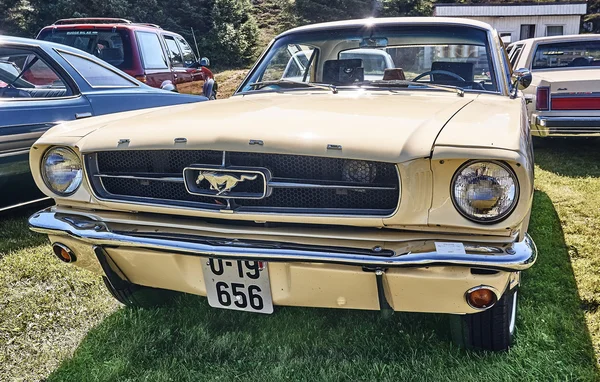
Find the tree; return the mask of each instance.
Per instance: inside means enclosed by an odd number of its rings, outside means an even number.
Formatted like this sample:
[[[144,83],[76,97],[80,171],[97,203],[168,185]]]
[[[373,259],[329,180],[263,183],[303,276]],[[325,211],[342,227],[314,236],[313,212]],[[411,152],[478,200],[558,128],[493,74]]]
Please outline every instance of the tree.
[[[210,56],[217,66],[226,66],[231,67],[248,65],[255,57],[259,33],[257,24],[251,13],[252,5],[249,0],[215,0],[211,14],[212,23],[210,31],[202,41],[203,48]]]
[[[298,25],[331,21],[350,19],[356,19],[375,16],[379,7],[380,0],[296,0],[290,8],[297,19]]]

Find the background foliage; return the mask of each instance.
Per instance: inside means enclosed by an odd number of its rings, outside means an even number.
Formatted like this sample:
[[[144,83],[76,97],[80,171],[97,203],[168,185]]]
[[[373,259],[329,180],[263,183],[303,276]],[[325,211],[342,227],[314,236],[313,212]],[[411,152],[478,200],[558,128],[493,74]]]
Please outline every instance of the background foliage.
[[[41,28],[51,24],[57,19],[75,17],[117,17],[139,22],[154,23],[184,36],[193,45],[192,28],[203,57],[207,55],[218,68],[248,66],[274,35],[290,27],[319,22],[375,16],[431,16],[435,3],[493,3],[512,2],[505,0],[298,0],[89,0],[0,0],[0,34],[34,37]],[[588,5],[588,14],[584,19],[592,22],[595,32],[600,31],[600,0],[589,0]]]

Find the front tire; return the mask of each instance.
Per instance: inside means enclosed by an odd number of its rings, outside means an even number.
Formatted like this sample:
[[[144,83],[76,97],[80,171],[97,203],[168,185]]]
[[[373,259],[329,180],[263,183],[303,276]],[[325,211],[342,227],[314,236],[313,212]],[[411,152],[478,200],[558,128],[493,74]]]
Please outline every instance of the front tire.
[[[467,348],[492,351],[507,351],[513,343],[515,332],[515,325],[517,312],[518,298],[517,287],[512,290],[505,292],[501,299],[491,308],[479,313],[451,316],[451,329],[454,342],[460,346]]]
[[[103,280],[106,287],[110,293],[116,300],[129,307],[147,308],[164,305],[172,302],[176,296],[180,294],[180,293],[168,290],[148,287],[127,282],[119,289],[113,287],[107,277],[103,276]]]

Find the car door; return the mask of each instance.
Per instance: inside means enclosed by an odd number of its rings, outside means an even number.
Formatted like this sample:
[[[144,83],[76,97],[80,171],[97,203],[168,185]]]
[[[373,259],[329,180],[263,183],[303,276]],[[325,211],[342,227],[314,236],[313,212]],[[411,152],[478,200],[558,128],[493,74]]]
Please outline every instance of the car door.
[[[193,80],[192,70],[188,70],[185,65],[183,53],[180,49],[178,44],[175,39],[175,37],[171,35],[163,34],[164,41],[171,61],[171,66],[175,80],[174,82],[178,92],[189,94],[202,94],[202,87],[196,89]]]
[[[136,31],[136,35],[145,77],[147,85],[157,88],[165,88],[165,81],[169,81],[174,84],[176,83],[174,71],[171,69],[169,60],[165,54],[158,34],[146,31]]]
[[[86,98],[81,95],[78,89],[66,73],[54,61],[51,57],[38,48],[8,44],[0,44],[0,60],[14,64],[20,73],[16,76],[0,69],[0,140],[0,210],[10,206],[26,202],[43,197],[34,183],[30,172],[28,159],[30,147],[46,130],[60,122],[91,116],[93,111]]]
[[[185,39],[180,36],[174,36],[181,50],[184,64],[191,77],[192,85],[191,83],[189,94],[202,95],[209,97],[210,95],[203,94],[205,81],[209,79],[208,73],[210,73],[209,70],[200,66],[197,58],[192,49]]]

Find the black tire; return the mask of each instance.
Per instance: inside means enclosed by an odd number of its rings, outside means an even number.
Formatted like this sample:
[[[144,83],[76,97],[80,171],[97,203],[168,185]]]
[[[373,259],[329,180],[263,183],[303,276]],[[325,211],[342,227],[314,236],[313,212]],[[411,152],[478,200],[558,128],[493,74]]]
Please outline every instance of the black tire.
[[[517,287],[512,290],[507,292],[492,308],[479,313],[463,315],[455,315],[451,316],[451,329],[454,342],[458,345],[466,348],[493,351],[507,351],[513,343],[515,332],[515,324],[517,312]]]
[[[103,280],[106,287],[111,294],[116,300],[129,307],[136,307],[147,308],[164,305],[172,302],[180,293],[178,292],[162,289],[147,287],[127,282],[124,281],[122,286],[118,289],[113,287],[107,277],[103,276]]]

